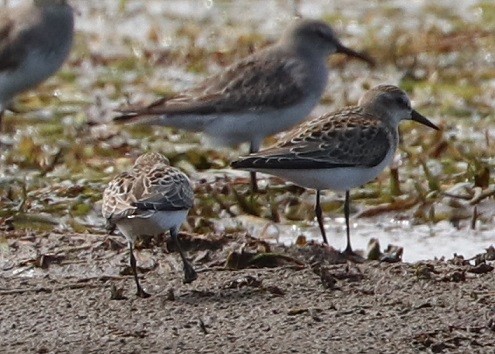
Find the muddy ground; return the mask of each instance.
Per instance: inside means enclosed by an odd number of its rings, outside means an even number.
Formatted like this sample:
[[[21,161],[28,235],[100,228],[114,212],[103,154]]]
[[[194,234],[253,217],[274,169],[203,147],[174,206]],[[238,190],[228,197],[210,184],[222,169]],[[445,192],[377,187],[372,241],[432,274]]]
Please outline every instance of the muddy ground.
[[[138,253],[143,286],[153,295],[148,299],[136,298],[134,282],[127,267],[128,253],[121,237],[101,235],[50,235],[42,237],[12,235],[8,242],[10,254],[2,259],[2,275],[0,279],[0,335],[3,353],[250,353],[416,353],[421,352],[468,353],[493,353],[495,349],[495,274],[492,261],[482,261],[493,256],[493,251],[468,262],[459,256],[449,260],[426,261],[413,264],[378,261],[351,262],[332,249],[302,240],[299,246],[284,247],[250,239],[242,234],[218,237],[197,237],[183,234],[189,257],[199,271],[199,277],[193,284],[183,285],[180,259],[169,240],[143,243]]]
[[[430,247],[436,255],[458,252],[470,257],[493,243],[495,226],[494,192],[495,120],[495,4],[491,1],[309,1],[86,0],[72,2],[77,8],[75,45],[69,59],[60,72],[41,86],[17,99],[18,113],[6,113],[0,141],[6,148],[0,151],[0,353],[398,353],[495,353],[495,276],[493,260],[471,259],[428,260],[413,264],[384,262],[399,260],[400,250],[375,261],[351,262],[329,248],[300,241],[298,246],[285,247],[251,240],[243,232],[256,236],[270,236],[270,225],[277,225],[275,236],[292,243],[299,233],[321,239],[313,212],[314,194],[269,180],[270,191],[251,199],[247,178],[228,170],[229,162],[248,151],[246,146],[224,151],[204,145],[200,134],[145,127],[117,127],[110,123],[118,107],[151,102],[161,96],[187,89],[246,55],[273,42],[296,14],[331,22],[343,43],[376,59],[376,68],[337,57],[329,59],[330,78],[327,90],[312,117],[354,104],[368,88],[385,83],[397,84],[408,92],[416,109],[443,128],[438,134],[406,124],[401,129],[403,136],[393,174],[388,172],[359,190],[352,190],[353,242],[374,238],[403,245],[407,259],[433,259],[433,255],[416,251]],[[132,165],[135,156],[146,151],[160,151],[198,183],[195,205],[182,229],[200,236],[185,236],[189,256],[200,276],[193,284],[183,284],[180,257],[165,241],[142,243],[137,256],[142,284],[152,296],[146,299],[136,298],[124,238],[105,235],[98,202],[109,180]],[[344,239],[342,198],[329,192],[321,198],[332,244]]]

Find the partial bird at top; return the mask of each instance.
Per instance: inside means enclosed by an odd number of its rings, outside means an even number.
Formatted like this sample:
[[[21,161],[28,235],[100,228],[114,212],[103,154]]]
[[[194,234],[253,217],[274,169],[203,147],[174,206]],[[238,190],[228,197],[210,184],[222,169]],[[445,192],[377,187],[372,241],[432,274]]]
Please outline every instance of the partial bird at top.
[[[74,17],[72,7],[64,0],[34,0],[32,4],[13,8],[0,8],[0,126],[1,124],[1,117],[15,95],[32,88],[48,78],[58,70],[67,58],[72,47],[74,28]]]

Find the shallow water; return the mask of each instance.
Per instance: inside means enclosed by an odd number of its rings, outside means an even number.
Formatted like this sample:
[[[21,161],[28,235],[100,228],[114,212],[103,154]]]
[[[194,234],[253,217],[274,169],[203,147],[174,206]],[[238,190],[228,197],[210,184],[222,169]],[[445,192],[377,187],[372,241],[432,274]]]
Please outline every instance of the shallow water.
[[[374,217],[358,217],[352,214],[350,219],[351,235],[351,243],[354,250],[366,251],[370,240],[377,239],[383,252],[390,245],[404,247],[403,260],[407,262],[414,262],[428,259],[441,258],[450,259],[455,254],[462,255],[467,259],[482,253],[495,242],[495,232],[492,224],[476,223],[476,229],[471,229],[471,221],[468,219],[461,221],[457,227],[447,221],[416,225],[407,220],[394,218],[394,213],[388,213],[391,215]],[[304,235],[307,239],[322,242],[321,234],[316,220],[311,224],[306,224],[285,222],[279,225],[263,219],[251,217],[239,217],[237,221],[252,234],[273,241],[281,242],[287,245],[295,244],[298,235]],[[346,246],[346,234],[345,217],[325,217],[325,228],[328,241],[331,246],[340,250],[344,250]],[[401,212],[402,218],[409,212]]]
[[[462,255],[467,259],[484,252],[486,248],[494,243],[494,231],[491,227],[484,230],[472,230],[468,227],[457,229],[447,222],[442,222],[430,225],[411,225],[405,221],[397,222],[393,220],[359,219],[351,221],[351,241],[354,249],[366,250],[369,241],[373,238],[379,239],[382,251],[390,244],[404,248],[403,261],[412,262],[429,259],[440,258],[450,259],[455,254]],[[345,221],[343,217],[336,220],[327,220],[327,237],[331,245],[338,249],[342,250],[346,248],[345,227]],[[310,233],[310,239],[322,240],[318,229]],[[291,242],[288,237],[281,240]]]

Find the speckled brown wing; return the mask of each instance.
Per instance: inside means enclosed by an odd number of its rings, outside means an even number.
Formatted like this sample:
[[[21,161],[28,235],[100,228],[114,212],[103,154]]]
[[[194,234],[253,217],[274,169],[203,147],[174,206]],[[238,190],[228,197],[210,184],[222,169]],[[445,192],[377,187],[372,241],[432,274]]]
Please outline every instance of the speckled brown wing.
[[[144,108],[135,107],[119,111],[125,115],[115,120],[124,120],[127,115],[187,114],[189,113],[202,114],[223,113],[244,111],[255,111],[259,109],[274,109],[295,104],[303,100],[305,96],[304,63],[295,59],[291,60],[280,52],[260,52],[246,58],[235,64],[223,72],[206,80],[200,85],[179,95],[161,99]]]
[[[109,184],[103,193],[102,210],[103,217],[109,220],[113,221],[127,217],[135,212],[136,208],[131,204],[136,201],[132,193],[134,177],[130,172],[123,172],[114,178]]]
[[[365,167],[371,167],[380,163],[385,157],[389,151],[392,132],[379,120],[364,114],[360,107],[350,107],[337,112],[325,115],[317,119],[305,122],[290,132],[286,138],[274,147],[265,150],[248,156],[231,164],[235,168],[284,169],[316,169],[360,166]]]
[[[186,175],[173,167],[162,165],[156,165],[148,172],[146,180],[146,192],[137,198],[132,204],[140,211],[164,211],[187,210],[193,206],[194,194],[192,187],[189,180]]]
[[[191,208],[193,204],[194,196],[192,188],[187,176],[175,168],[162,164],[157,164],[143,169],[134,168],[131,172],[125,172],[119,175],[110,182],[103,196],[102,214],[106,218],[113,221],[131,216],[136,217],[149,217],[156,211],[163,211],[186,210]]]

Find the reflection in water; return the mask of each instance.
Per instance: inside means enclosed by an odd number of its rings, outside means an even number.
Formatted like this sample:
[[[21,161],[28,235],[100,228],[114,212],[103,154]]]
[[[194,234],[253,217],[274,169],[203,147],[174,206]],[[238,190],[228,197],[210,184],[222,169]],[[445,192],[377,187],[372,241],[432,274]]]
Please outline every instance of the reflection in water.
[[[382,252],[390,244],[404,248],[403,261],[410,262],[444,257],[449,260],[455,253],[463,256],[467,259],[484,252],[486,248],[495,244],[495,231],[488,225],[483,226],[478,230],[471,230],[468,225],[459,230],[450,223],[445,221],[429,225],[412,225],[408,220],[401,220],[372,218],[351,219],[351,232],[354,248],[359,251],[366,251],[370,239],[375,238],[379,240]],[[279,242],[289,245],[295,243],[297,237],[302,234],[309,240],[321,243],[321,235],[316,221],[310,226],[296,226],[289,221],[281,224],[276,224],[268,220],[242,214],[234,219],[223,219],[217,224],[218,230],[228,227],[233,227],[239,223],[245,228],[250,235],[274,242]],[[345,226],[345,220],[342,216],[338,218],[326,218],[325,222],[328,240],[331,246],[342,251],[346,247]]]
[[[403,261],[410,262],[443,257],[449,259],[456,253],[462,255],[467,259],[484,252],[486,248],[495,243],[495,231],[491,229],[479,230],[472,230],[468,227],[460,230],[456,229],[448,221],[430,225],[412,225],[408,222],[403,220],[399,222],[393,221],[376,221],[372,219],[360,218],[351,223],[351,230],[353,245],[356,250],[365,250],[370,239],[375,237],[379,240],[382,250],[386,248],[389,243],[404,248]],[[327,231],[330,244],[334,247],[341,250],[345,249],[345,218],[337,218],[326,221]],[[287,228],[286,232],[281,233],[280,241],[289,244],[294,242],[297,236],[302,232],[310,239],[320,242],[321,238],[316,222],[313,228],[305,230],[291,230]]]

